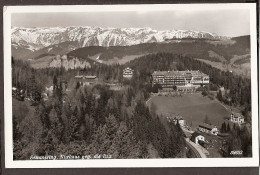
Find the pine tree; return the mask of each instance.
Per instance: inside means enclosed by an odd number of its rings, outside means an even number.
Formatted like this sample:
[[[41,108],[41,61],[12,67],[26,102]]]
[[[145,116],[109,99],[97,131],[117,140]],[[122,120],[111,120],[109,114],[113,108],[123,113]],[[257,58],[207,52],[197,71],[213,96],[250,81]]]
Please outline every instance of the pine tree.
[[[221,126],[221,133],[226,133],[227,131],[227,127],[225,122],[223,122]]]
[[[58,82],[56,74],[55,74],[53,78],[53,89],[56,90],[58,86]]]
[[[236,124],[234,122],[233,127],[234,132],[236,129]]]
[[[220,89],[217,94],[217,99],[220,101],[222,101],[222,93]]]
[[[69,122],[70,122],[70,129],[69,127],[70,133],[70,141],[74,141],[79,140],[80,136],[80,126],[78,120],[78,118],[74,115],[72,115]]]
[[[211,124],[210,119],[209,121],[208,115],[205,115],[204,122],[204,123],[209,124]]]
[[[41,89],[39,85],[37,84],[36,79],[34,73],[30,78],[29,80],[28,91],[32,100],[33,104],[38,104],[41,99]]]
[[[225,121],[223,124],[223,132],[226,133],[227,131],[227,127]]]
[[[75,88],[77,91],[80,87],[81,86],[79,81],[78,80]]]
[[[225,131],[230,132],[231,131],[229,123],[227,125],[227,130]]]

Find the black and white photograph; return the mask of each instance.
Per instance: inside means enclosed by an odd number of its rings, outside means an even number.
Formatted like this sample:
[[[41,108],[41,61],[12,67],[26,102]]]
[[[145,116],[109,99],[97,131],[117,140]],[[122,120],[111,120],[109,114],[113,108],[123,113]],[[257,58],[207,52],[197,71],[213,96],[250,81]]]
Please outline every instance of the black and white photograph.
[[[10,6],[5,9],[4,20],[5,54],[4,58],[5,90],[5,124],[6,166],[23,168],[28,167],[100,167],[181,166],[203,166],[202,161],[207,166],[242,166],[245,161],[250,165],[257,165],[259,159],[258,146],[258,115],[256,17],[256,4],[246,4],[202,4],[156,5],[56,6]]]

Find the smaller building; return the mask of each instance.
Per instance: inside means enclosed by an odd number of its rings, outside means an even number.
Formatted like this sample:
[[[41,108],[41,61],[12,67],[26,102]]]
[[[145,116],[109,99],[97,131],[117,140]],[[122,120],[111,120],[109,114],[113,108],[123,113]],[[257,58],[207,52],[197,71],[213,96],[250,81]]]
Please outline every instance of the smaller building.
[[[12,96],[15,96],[17,93],[17,88],[16,87],[12,87]]]
[[[95,76],[90,75],[86,76],[81,75],[77,75],[76,77],[75,75],[75,79],[79,80],[82,85],[85,86],[93,84],[96,82],[97,77]]]
[[[216,126],[211,125],[204,123],[200,124],[199,125],[199,126],[198,130],[202,132],[211,134],[216,135],[218,134],[218,130]]]
[[[190,140],[196,144],[198,144],[200,142],[204,142],[205,144],[205,137],[198,132],[193,132],[195,133],[192,133]]]
[[[53,95],[53,91],[54,87],[52,86],[48,87],[46,87],[45,94],[46,92],[47,96],[52,96]]]
[[[132,78],[134,70],[128,67],[124,69],[123,72],[123,77],[126,78]]]
[[[172,121],[173,123],[174,121],[175,126],[178,122],[181,127],[185,126],[185,121],[181,116],[177,116],[173,118]]]
[[[241,124],[242,124],[246,121],[244,121],[244,117],[240,114],[238,113],[236,114],[232,113],[230,116],[230,121],[234,123]]]
[[[222,97],[225,93],[225,89],[222,85],[219,89],[220,92],[221,90]]]

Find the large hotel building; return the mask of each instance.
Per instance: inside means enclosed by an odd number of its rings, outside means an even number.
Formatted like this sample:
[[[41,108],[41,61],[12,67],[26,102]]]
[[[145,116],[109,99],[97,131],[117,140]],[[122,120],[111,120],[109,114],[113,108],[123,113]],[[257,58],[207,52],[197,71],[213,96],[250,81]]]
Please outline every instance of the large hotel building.
[[[158,84],[159,84],[163,87],[161,88],[170,88],[172,89],[174,85],[175,86],[179,89],[184,88],[195,88],[209,84],[209,76],[203,73],[198,70],[194,71],[188,71],[190,70],[186,71],[156,71],[152,74],[153,80],[153,85]]]

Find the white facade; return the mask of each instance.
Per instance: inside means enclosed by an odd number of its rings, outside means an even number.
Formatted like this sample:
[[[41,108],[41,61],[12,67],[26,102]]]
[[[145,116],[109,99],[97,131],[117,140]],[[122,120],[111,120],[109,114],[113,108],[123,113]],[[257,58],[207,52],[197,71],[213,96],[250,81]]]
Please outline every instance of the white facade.
[[[197,135],[199,136],[195,137],[195,143],[198,144],[198,141],[202,141],[205,142],[205,137],[201,135]]]
[[[169,121],[174,123],[176,126],[177,122],[178,122],[181,127],[185,126],[185,121],[182,117],[176,116],[178,117],[174,117],[174,118],[169,120]]]
[[[134,70],[132,70],[132,69],[128,67],[124,69],[123,72],[123,77],[126,78],[132,78]]]
[[[209,125],[205,124],[200,124],[198,130],[199,128],[199,131],[211,134],[213,135],[217,135],[218,134],[218,130],[216,126]]]
[[[233,112],[230,116],[230,120],[231,122],[241,124],[245,122],[244,119],[244,117],[242,115],[238,114],[234,115]]]
[[[178,121],[181,127],[182,125],[182,128],[185,124],[185,120],[183,119],[179,119]]]
[[[51,92],[53,92],[53,86],[48,87],[50,88],[46,87],[46,91]]]

